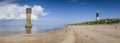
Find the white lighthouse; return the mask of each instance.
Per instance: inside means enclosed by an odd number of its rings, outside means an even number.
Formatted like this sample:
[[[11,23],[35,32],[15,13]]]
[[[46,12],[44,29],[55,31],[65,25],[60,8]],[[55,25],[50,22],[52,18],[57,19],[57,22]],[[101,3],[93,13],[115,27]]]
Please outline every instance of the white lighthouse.
[[[96,20],[100,20],[99,14],[99,10],[97,10],[96,13]]]

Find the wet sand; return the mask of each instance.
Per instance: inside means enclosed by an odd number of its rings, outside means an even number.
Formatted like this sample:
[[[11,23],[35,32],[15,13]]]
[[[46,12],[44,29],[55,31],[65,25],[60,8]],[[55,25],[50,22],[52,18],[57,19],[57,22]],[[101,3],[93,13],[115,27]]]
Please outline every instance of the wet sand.
[[[0,43],[120,43],[120,33],[119,35],[120,31],[120,26],[116,26],[118,27],[116,29],[115,25],[82,25],[80,26],[67,26],[66,28],[58,30],[52,31],[47,33],[39,34],[23,34],[11,36],[4,37],[0,37]]]

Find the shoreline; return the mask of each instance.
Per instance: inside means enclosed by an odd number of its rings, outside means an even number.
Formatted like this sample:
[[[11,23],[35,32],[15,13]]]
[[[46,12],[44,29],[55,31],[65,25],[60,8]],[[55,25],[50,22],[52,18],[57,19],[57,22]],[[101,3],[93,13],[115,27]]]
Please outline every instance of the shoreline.
[[[68,26],[64,28],[60,29],[59,29],[45,33],[41,34],[26,34],[16,35],[4,37],[0,37],[0,43],[34,43],[32,42],[37,43],[120,43],[119,39],[120,41],[120,33],[119,35],[120,31],[120,27],[117,28],[119,29],[113,29],[115,28],[114,25],[86,25],[88,26],[84,25],[82,26]]]

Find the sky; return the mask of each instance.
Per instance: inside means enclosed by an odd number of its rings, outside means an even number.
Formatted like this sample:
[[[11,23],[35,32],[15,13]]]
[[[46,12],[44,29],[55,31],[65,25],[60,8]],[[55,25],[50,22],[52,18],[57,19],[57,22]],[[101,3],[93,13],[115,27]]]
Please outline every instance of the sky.
[[[32,16],[33,24],[36,25],[34,24],[49,25],[62,25],[74,23],[78,23],[86,21],[96,20],[96,11],[99,10],[100,15],[100,19],[109,18],[120,18],[120,0],[0,0],[0,24],[4,23],[3,22],[7,24],[9,23],[10,24],[14,23],[17,24],[22,24],[20,23],[16,23],[21,21],[17,21],[19,20],[25,20],[26,16],[25,9],[29,7],[32,8]]]

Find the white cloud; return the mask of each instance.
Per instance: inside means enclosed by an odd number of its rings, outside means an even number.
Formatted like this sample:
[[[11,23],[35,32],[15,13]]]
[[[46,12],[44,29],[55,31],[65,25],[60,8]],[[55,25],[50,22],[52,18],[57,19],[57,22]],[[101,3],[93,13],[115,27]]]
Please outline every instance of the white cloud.
[[[0,6],[12,3],[13,2],[18,1],[16,0],[3,0],[0,2]]]
[[[47,13],[43,11],[45,10],[39,5],[34,5],[33,7],[26,5],[20,6],[22,5],[14,4],[4,4],[6,5],[1,5],[0,8],[0,19],[25,19],[26,17],[26,8],[32,8],[32,11],[31,18],[34,20],[38,19],[38,16],[43,16],[47,15]]]

